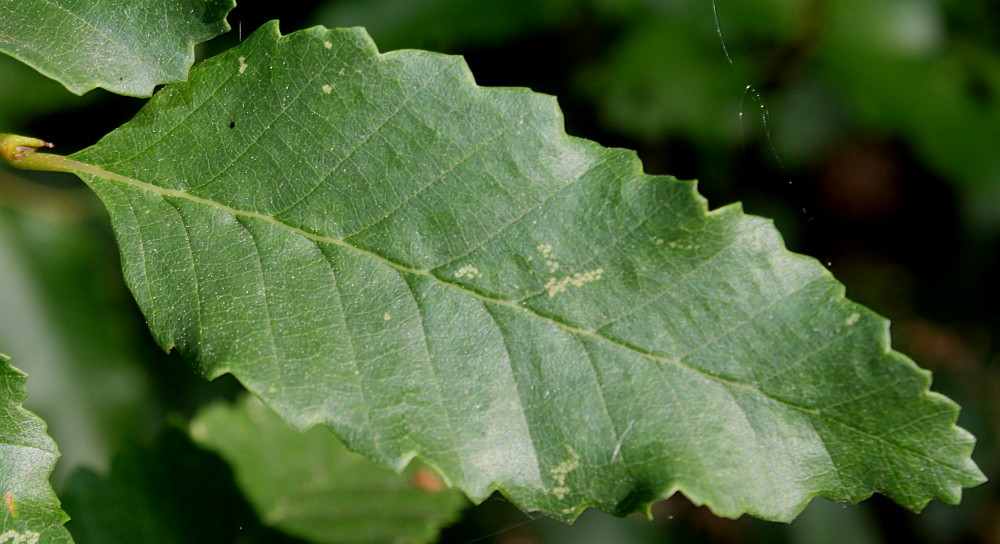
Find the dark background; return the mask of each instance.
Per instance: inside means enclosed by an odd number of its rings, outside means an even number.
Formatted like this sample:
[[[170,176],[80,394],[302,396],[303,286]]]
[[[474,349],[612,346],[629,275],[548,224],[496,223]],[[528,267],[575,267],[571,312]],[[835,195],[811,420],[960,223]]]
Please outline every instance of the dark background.
[[[418,48],[464,55],[481,86],[523,86],[559,97],[569,134],[639,151],[647,172],[696,179],[713,207],[741,200],[748,212],[774,218],[790,249],[821,259],[846,286],[849,297],[892,319],[894,347],[934,372],[934,387],[963,406],[960,424],[979,438],[974,459],[991,480],[997,476],[1000,393],[1000,147],[1000,3],[989,0],[716,0],[571,0],[357,0],[276,4],[244,2],[228,18],[234,31],[202,47],[202,57],[226,50],[269,19],[280,19],[283,33],[314,25],[367,27],[381,49]],[[101,208],[87,192],[63,177],[34,176],[33,183],[5,172],[0,177],[0,292],[7,307],[0,318],[0,343],[32,377],[29,407],[46,417],[64,455],[54,482],[79,465],[106,466],[109,454],[122,444],[151,440],[171,414],[189,415],[206,400],[238,391],[233,381],[205,382],[153,345],[121,281],[114,244]],[[678,497],[654,505],[655,520],[618,519],[590,511],[573,527],[527,517],[497,497],[469,511],[442,535],[442,542],[565,543],[721,542],[1000,543],[1000,496],[991,483],[966,491],[961,507],[933,503],[918,517],[877,496],[856,507],[816,501],[791,525],[718,518]],[[0,96],[24,96],[0,107],[3,130],[55,140],[61,153],[83,148],[131,117],[145,101],[93,91],[81,99],[8,59],[0,59]],[[74,393],[81,385],[107,392],[98,402]],[[41,302],[51,310],[31,310]]]

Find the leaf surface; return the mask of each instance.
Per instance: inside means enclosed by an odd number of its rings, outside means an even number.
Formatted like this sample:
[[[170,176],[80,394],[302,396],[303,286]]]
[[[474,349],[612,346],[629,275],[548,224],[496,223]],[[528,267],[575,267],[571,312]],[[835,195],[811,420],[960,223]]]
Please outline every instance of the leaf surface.
[[[46,433],[45,423],[37,416],[21,407],[27,395],[25,374],[10,365],[10,358],[0,353],[0,542],[27,544],[71,543],[72,539],[63,525],[68,518],[60,508],[60,503],[48,481],[59,455],[55,443]]]
[[[314,428],[305,433],[296,432],[258,400],[248,397],[232,406],[217,404],[204,409],[191,423],[191,434],[198,444],[219,454],[233,467],[237,481],[264,522],[285,532],[318,543],[413,543],[434,541],[440,528],[454,520],[467,503],[459,492],[445,489],[439,478],[426,467],[411,466],[404,475],[397,474],[345,449],[327,428]]]
[[[65,85],[73,93],[82,94],[98,86],[119,94],[134,96],[151,96],[154,86],[184,80],[194,60],[194,45],[230,30],[224,18],[235,5],[235,0],[149,0],[141,2],[130,0],[1,0],[0,5],[0,51],[12,56]]]
[[[634,153],[567,136],[554,99],[522,89],[480,89],[461,59],[414,50],[379,54],[364,31],[315,28],[282,37],[270,23],[238,47],[193,69],[190,81],[159,92],[135,119],[75,156],[66,168],[80,174],[106,203],[122,250],[125,275],[160,345],[189,357],[209,378],[230,372],[292,424],[301,428],[324,422],[351,448],[399,470],[418,455],[478,502],[498,488],[521,508],[571,520],[589,505],[623,515],[678,490],[721,515],[790,520],[812,496],[856,502],[878,491],[915,510],[934,498],[957,503],[962,489],[984,479],[969,457],[974,439],[955,425],[957,405],[929,390],[930,375],[888,346],[887,321],[844,299],[843,288],[816,260],[788,253],[771,223],[730,206],[709,212],[691,182],[644,174]]]

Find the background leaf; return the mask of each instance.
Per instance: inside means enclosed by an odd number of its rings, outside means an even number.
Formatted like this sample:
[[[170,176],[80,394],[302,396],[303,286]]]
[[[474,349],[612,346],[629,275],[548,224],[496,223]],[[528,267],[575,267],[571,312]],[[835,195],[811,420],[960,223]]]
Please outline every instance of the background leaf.
[[[121,0],[76,1],[72,0],[5,0],[0,6],[0,50],[18,59],[61,83],[77,95],[99,86],[116,93],[133,96],[150,96],[156,85],[184,80],[194,60],[194,45],[229,30],[224,16],[235,6],[235,0],[155,0],[140,2]]]
[[[114,457],[109,473],[103,476],[85,468],[74,473],[63,496],[66,510],[72,517],[69,526],[79,544],[131,544],[147,542],[161,544],[295,544],[299,541],[262,526],[233,481],[230,469],[218,456],[195,447],[185,433],[175,428],[166,430],[150,448],[129,447]]]
[[[933,499],[958,502],[961,488],[983,481],[969,457],[973,439],[955,426],[956,405],[927,391],[930,376],[888,346],[885,320],[843,299],[843,288],[816,261],[786,252],[771,224],[731,206],[708,213],[692,183],[642,174],[633,154],[565,136],[554,100],[522,90],[478,88],[460,59],[410,50],[380,56],[363,31],[312,29],[281,38],[272,23],[233,50],[203,63],[187,83],[161,91],[135,119],[77,156],[77,170],[107,204],[122,250],[126,277],[160,345],[180,351],[211,377],[230,372],[296,426],[327,422],[350,447],[398,469],[418,454],[477,501],[498,488],[522,508],[572,520],[586,505],[625,514],[678,490],[726,517],[749,513],[771,519],[791,519],[813,495],[856,502],[878,490],[913,510]]]
[[[293,430],[273,412],[251,396],[232,405],[216,404],[201,411],[191,423],[191,434],[198,444],[219,454],[232,466],[238,483],[265,523],[312,542],[337,544],[433,542],[440,528],[454,520],[467,503],[459,492],[445,489],[439,477],[427,468],[414,465],[400,475],[346,450],[327,428],[314,428],[304,433]]]
[[[25,387],[26,376],[10,365],[10,358],[0,353],[0,502],[0,541],[37,544],[68,543],[73,542],[63,525],[68,518],[59,507],[59,502],[48,481],[59,454],[53,441],[46,435],[44,421],[20,406],[28,394]]]
[[[18,355],[18,365],[33,377],[32,395],[26,402],[28,408],[46,419],[49,434],[60,444],[61,456],[52,480],[57,486],[80,464],[105,468],[112,449],[131,433],[139,433],[152,427],[157,410],[146,405],[153,394],[139,363],[145,351],[137,347],[141,324],[137,322],[116,265],[117,256],[107,236],[94,224],[103,211],[87,189],[61,190],[30,182],[7,172],[0,174],[0,299],[4,311],[0,313],[0,347]]]

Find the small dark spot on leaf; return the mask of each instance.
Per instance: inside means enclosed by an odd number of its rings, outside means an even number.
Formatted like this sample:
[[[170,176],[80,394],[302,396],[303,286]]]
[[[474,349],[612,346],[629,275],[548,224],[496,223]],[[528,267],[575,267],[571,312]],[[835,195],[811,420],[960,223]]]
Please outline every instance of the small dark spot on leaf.
[[[231,129],[235,128],[235,122],[230,122],[229,127]]]

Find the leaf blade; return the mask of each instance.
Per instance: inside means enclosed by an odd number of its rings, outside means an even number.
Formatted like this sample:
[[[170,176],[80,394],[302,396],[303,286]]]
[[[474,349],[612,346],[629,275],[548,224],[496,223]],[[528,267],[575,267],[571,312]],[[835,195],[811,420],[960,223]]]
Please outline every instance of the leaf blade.
[[[73,93],[81,95],[98,86],[122,95],[150,97],[155,86],[184,80],[194,60],[194,46],[230,29],[224,18],[235,5],[235,0],[192,0],[147,2],[140,4],[117,0],[81,3],[62,0],[17,0],[17,6],[4,9],[0,22],[0,50],[33,67],[43,74],[60,82]]]
[[[818,262],[788,253],[770,222],[742,214],[734,205],[710,212],[692,183],[644,174],[634,154],[566,136],[554,100],[522,90],[477,88],[465,65],[454,58],[412,51],[380,55],[362,31],[313,29],[281,37],[274,24],[192,73],[192,84],[165,90],[133,121],[75,157],[79,172],[106,202],[122,248],[126,276],[161,346],[176,347],[211,377],[230,371],[295,426],[326,422],[352,447],[397,470],[418,454],[477,501],[499,488],[521,507],[572,520],[587,505],[622,514],[679,490],[722,515],[791,519],[813,495],[856,502],[879,490],[915,510],[934,497],[957,502],[961,488],[983,481],[971,459],[972,437],[954,425],[958,407],[928,391],[929,376],[888,346],[887,322],[843,298],[843,289]],[[928,446],[903,431],[911,412],[923,419]],[[868,416],[887,404],[891,415]]]

